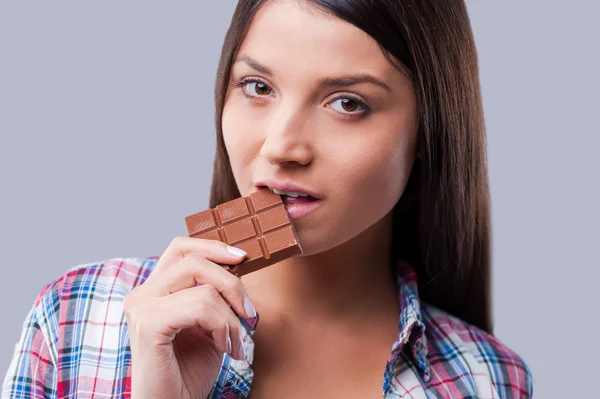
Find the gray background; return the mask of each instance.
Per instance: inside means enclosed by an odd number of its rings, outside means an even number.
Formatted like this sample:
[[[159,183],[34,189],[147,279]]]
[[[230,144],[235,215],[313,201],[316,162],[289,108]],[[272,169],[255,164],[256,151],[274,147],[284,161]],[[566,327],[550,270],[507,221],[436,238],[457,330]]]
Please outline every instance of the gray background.
[[[2,317],[0,348],[0,374],[5,374],[25,316],[39,290],[74,265],[118,257],[160,255],[175,235],[185,235],[184,217],[207,207],[214,148],[213,87],[221,44],[236,1],[111,1],[95,2],[61,1],[32,3],[0,0],[0,247],[1,253],[0,302]],[[599,235],[598,147],[600,140],[597,120],[599,105],[598,6],[591,2],[486,2],[473,0],[467,2],[478,49],[487,130],[492,201],[494,284],[493,289],[496,335],[525,359],[533,370],[536,398],[594,397],[599,355],[597,343],[597,292]]]

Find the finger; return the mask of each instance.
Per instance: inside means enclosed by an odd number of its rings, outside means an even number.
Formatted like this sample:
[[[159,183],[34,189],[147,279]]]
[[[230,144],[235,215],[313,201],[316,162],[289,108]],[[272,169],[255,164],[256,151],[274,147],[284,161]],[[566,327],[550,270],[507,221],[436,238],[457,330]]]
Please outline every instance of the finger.
[[[226,301],[214,287],[210,285],[203,285],[197,287],[189,288],[171,295],[169,297],[173,305],[180,308],[185,308],[190,306],[193,301],[203,301],[211,305],[227,322],[227,330],[232,349],[230,353],[236,360],[246,360],[245,355],[241,348],[245,331],[242,326],[237,316]],[[219,339],[225,339],[222,334],[216,333],[212,338],[219,337]]]
[[[149,323],[157,323],[146,327],[151,331],[159,331],[172,341],[178,332],[187,328],[198,327],[209,333],[217,348],[223,352],[231,353],[234,358],[241,360],[245,358],[239,351],[242,334],[242,327],[240,322],[229,306],[213,286],[205,285],[182,290],[166,297],[160,298],[160,305],[155,308]]]
[[[190,253],[195,253],[208,259],[214,262],[233,265],[241,262],[246,255],[245,251],[228,245],[223,242],[216,240],[204,239],[181,236],[177,236],[171,242],[159,259],[148,279],[152,279],[155,275],[160,273],[170,266]]]
[[[237,313],[247,318],[256,317],[256,312],[247,295],[247,291],[240,278],[230,273],[220,266],[193,252],[169,267],[160,274],[160,278],[145,282],[140,286],[146,296],[161,297],[168,296],[176,292],[200,285],[211,285]]]

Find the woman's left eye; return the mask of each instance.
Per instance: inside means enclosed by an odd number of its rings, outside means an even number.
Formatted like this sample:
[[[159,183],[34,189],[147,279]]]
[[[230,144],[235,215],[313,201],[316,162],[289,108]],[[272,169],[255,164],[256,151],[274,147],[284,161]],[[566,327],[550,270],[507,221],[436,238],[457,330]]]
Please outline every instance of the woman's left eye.
[[[246,80],[239,85],[244,86],[245,91],[249,92],[251,97],[258,97],[267,96],[271,93],[272,89],[266,84],[260,81],[254,80]]]
[[[337,99],[331,103],[332,108],[334,104],[339,103],[341,108],[337,109],[343,113],[355,113],[359,113],[367,110],[367,107],[359,101],[352,98],[347,97],[343,97]]]

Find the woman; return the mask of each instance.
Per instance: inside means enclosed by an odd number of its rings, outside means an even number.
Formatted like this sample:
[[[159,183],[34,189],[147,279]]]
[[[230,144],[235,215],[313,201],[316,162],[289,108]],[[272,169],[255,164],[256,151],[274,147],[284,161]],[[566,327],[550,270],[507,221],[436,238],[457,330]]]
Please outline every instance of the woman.
[[[3,388],[3,397],[263,398],[529,398],[532,394],[532,375],[521,358],[494,337],[490,307],[490,230],[484,127],[475,47],[466,9],[462,0],[282,1],[240,0],[225,39],[216,84],[217,148],[210,207],[266,187],[281,191],[305,253],[238,279],[216,263],[241,263],[245,254],[218,241],[176,237],[160,257],[109,260],[75,267],[42,291],[28,316]]]

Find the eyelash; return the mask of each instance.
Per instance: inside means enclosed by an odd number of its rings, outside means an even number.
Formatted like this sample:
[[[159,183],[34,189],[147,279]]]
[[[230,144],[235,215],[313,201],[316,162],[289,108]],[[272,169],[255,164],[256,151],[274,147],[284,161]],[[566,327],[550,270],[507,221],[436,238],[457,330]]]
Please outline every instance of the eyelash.
[[[359,112],[346,113],[335,110],[339,113],[344,117],[349,118],[357,118],[366,116],[371,110],[360,98],[354,95],[350,94],[344,94],[333,99],[332,102],[342,99],[349,99],[355,102],[364,109]],[[239,89],[244,96],[251,99],[255,99],[258,97],[254,96],[247,94],[244,90],[244,86],[249,83],[261,83],[267,86],[272,90],[268,84],[262,80],[258,78],[245,78],[243,79],[234,81],[234,86]],[[258,96],[263,97],[265,96]]]

